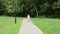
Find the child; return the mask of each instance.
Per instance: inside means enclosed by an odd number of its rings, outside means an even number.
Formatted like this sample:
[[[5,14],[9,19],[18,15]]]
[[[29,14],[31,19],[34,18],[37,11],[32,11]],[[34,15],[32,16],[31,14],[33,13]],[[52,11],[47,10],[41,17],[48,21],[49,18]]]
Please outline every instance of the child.
[[[28,13],[27,17],[29,23],[30,20],[30,15]]]

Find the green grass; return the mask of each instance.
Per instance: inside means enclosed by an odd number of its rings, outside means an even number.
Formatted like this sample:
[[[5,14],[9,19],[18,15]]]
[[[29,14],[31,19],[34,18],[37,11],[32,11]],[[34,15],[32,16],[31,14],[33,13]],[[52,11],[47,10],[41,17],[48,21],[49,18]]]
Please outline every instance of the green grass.
[[[19,30],[20,27],[22,22],[22,18],[18,18],[17,16],[17,24],[14,23],[14,17],[1,17],[0,15],[0,34],[18,34]]]
[[[31,18],[34,24],[45,34],[60,34],[60,19],[56,19],[44,18]]]
[[[44,18],[37,18],[39,19],[35,18],[31,18],[31,19],[36,26],[45,34],[60,34],[60,19],[56,19]],[[14,17],[1,17],[0,15],[0,34],[18,34],[19,30],[20,27],[22,22],[22,18],[17,17],[17,24],[14,23]]]

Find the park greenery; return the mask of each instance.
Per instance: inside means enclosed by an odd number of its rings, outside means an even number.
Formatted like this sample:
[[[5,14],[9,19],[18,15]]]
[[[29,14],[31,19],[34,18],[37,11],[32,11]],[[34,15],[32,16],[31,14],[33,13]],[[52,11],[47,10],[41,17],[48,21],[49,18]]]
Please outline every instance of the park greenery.
[[[56,18],[60,18],[60,0],[0,0],[0,34],[18,34],[20,28],[22,23],[22,19],[24,19],[21,17],[26,17],[28,13],[29,14],[30,14],[31,17],[49,17],[47,18],[31,18],[31,20],[33,23],[34,24],[40,29],[41,29],[41,31],[45,34],[60,34],[60,19],[54,19]],[[13,17],[17,16],[16,17],[16,18]],[[16,25],[15,23],[16,21]],[[11,17],[10,18],[10,16],[11,16]]]
[[[56,19],[46,18],[37,18],[39,19],[35,18],[31,18],[32,21],[34,25],[35,25],[45,34],[60,34],[60,19]],[[6,17],[2,16],[4,17],[0,16],[0,34],[18,34],[19,31],[22,23],[23,18],[19,17],[17,17],[17,23],[15,25],[14,21],[14,17]]]
[[[59,29],[60,29],[59,25],[60,27],[60,19],[56,19],[48,18],[41,18],[37,19],[35,18],[31,18],[31,19],[36,26],[45,34],[59,34],[60,33]]]
[[[22,18],[17,17],[17,24],[14,23],[14,17],[4,17],[0,16],[0,34],[18,34],[20,27],[22,23]]]
[[[47,17],[60,18],[60,0],[15,0],[15,3],[14,0],[0,0],[0,16],[12,16],[17,15],[15,16],[22,17],[20,16],[24,17],[28,14],[29,14],[33,17],[37,17],[42,16]]]

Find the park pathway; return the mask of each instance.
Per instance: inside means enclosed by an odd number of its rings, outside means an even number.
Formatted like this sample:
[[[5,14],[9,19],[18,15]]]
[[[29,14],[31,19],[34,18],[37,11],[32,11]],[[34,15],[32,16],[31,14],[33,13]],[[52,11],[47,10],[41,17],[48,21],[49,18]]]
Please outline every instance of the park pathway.
[[[24,18],[22,24],[20,28],[20,30],[18,34],[43,34],[43,32],[33,24],[31,20],[29,20],[26,18]]]

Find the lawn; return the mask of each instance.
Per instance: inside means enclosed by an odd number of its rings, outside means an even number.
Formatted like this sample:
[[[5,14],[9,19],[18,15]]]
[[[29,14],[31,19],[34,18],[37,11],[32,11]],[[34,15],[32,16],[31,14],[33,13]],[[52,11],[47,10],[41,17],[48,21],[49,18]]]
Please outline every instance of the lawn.
[[[48,18],[31,18],[31,19],[36,26],[45,34],[60,34],[60,19],[56,19]]]
[[[32,22],[45,34],[60,34],[60,19],[56,19],[46,18],[31,18]],[[21,17],[17,17],[17,24],[14,23],[14,17],[1,17],[0,15],[0,34],[18,34],[19,30],[20,27],[22,22],[22,18]]]
[[[14,23],[14,17],[1,17],[0,15],[0,34],[18,34],[19,30],[20,27],[22,22],[22,18],[17,17],[17,24]]]

